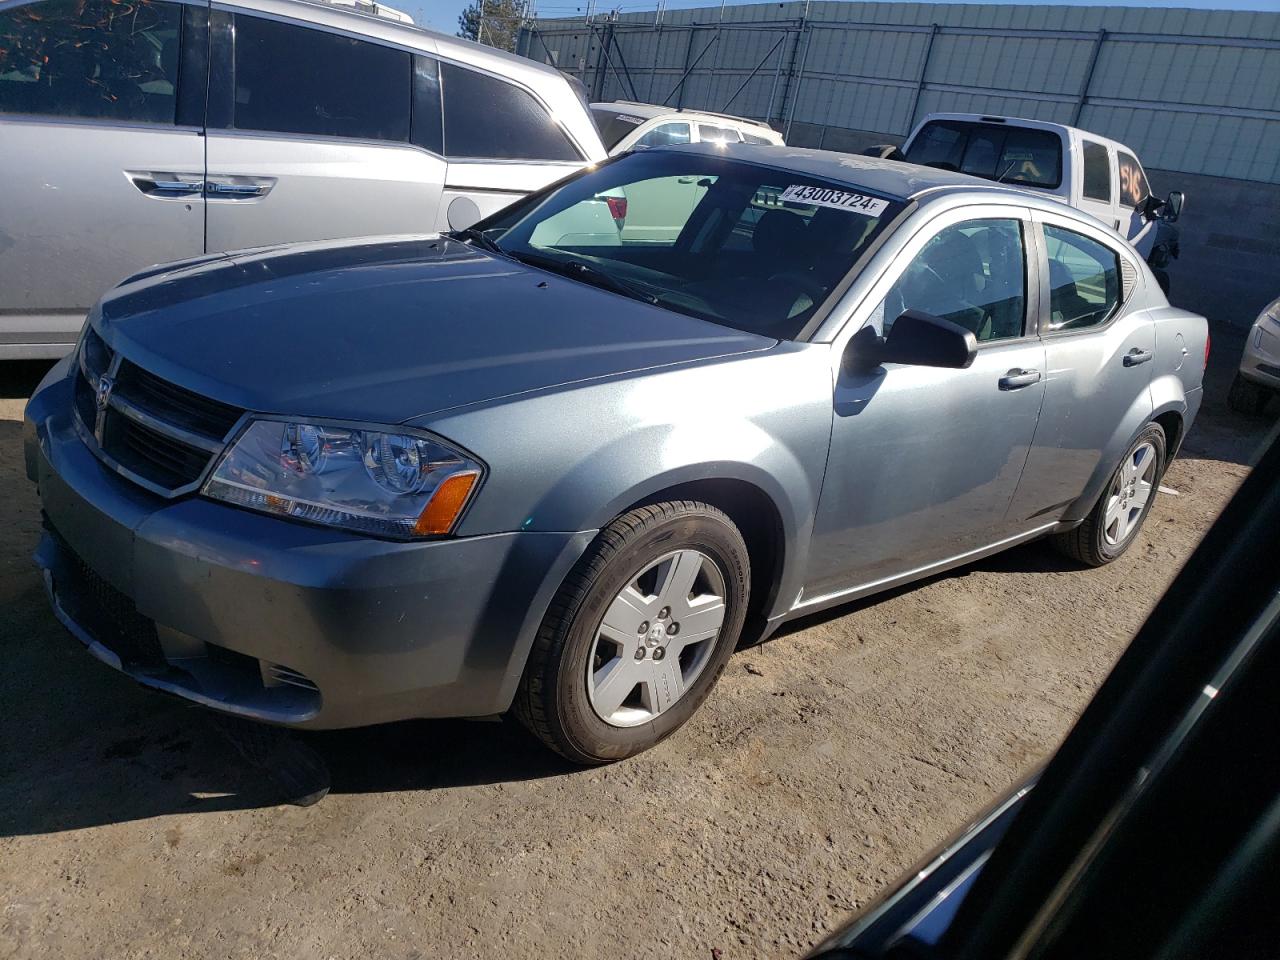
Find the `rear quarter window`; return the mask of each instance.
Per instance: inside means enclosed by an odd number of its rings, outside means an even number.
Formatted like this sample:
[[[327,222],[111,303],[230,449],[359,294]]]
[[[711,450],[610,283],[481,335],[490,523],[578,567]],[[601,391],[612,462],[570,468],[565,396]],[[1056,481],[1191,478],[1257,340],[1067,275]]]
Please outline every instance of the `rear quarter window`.
[[[1112,198],[1112,185],[1110,163],[1107,149],[1104,145],[1088,140],[1082,140],[1083,166],[1083,182],[1082,193],[1085,198],[1111,203]]]
[[[611,110],[593,108],[591,112],[594,121],[600,134],[602,142],[606,149],[610,150],[645,122],[644,118]]]
[[[1151,194],[1150,188],[1143,169],[1135,157],[1124,151],[1117,151],[1117,159],[1122,203],[1135,208],[1139,207]]]
[[[495,77],[448,63],[442,63],[441,68],[444,102],[444,135],[446,155],[454,158],[543,160],[548,161],[576,161],[582,158],[565,134],[536,99],[525,90]]]

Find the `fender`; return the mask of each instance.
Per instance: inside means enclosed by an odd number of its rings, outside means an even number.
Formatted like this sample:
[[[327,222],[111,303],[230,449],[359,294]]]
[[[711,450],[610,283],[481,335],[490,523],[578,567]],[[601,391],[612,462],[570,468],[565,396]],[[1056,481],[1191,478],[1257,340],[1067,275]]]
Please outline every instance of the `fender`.
[[[1151,388],[1138,395],[1105,446],[1100,460],[1080,497],[1070,506],[1061,519],[1062,529],[1068,529],[1085,519],[1098,500],[1124,454],[1146,426],[1154,421],[1156,417],[1173,409],[1183,415],[1186,410],[1185,398],[1181,398],[1180,402],[1166,396],[1165,403],[1159,407],[1153,403]]]

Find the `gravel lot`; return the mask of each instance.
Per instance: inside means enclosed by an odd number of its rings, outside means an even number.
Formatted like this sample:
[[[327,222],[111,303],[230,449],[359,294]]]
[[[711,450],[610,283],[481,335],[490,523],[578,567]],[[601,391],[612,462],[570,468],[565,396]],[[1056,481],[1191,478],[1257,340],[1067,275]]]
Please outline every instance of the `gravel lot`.
[[[573,770],[538,748],[515,723],[423,722],[307,738],[333,768],[333,793],[312,809],[275,805],[271,788],[224,742],[199,710],[147,692],[88,657],[51,617],[30,558],[39,528],[37,501],[21,465],[21,409],[43,365],[0,365],[0,681],[0,957],[601,957],[797,956],[1053,749],[1196,542],[1236,488],[1269,423],[1229,416],[1221,399],[1242,340],[1217,330],[1206,410],[1165,482],[1181,495],[1160,497],[1139,540],[1124,559],[1101,571],[1079,571],[1041,545],[1027,546],[932,581],[798,624],[763,647],[737,655],[712,699],[684,731],[647,755],[603,770]]]

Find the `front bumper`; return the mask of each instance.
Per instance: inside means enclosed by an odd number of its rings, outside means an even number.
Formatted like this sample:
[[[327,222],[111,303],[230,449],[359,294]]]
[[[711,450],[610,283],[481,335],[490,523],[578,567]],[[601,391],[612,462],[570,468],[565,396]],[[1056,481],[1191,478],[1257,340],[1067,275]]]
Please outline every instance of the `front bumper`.
[[[55,613],[95,656],[147,685],[235,715],[311,729],[357,726],[416,717],[481,716],[508,709],[532,641],[552,594],[595,533],[518,533],[411,543],[385,542],[255,514],[196,497],[165,501],[108,470],[80,441],[73,424],[71,382],[66,360],[54,368],[27,405],[24,441],[28,472],[39,485],[47,531],[37,551]]]
[[[1251,381],[1274,390],[1280,390],[1280,335],[1274,325],[1260,321],[1250,329],[1239,369],[1240,374]]]

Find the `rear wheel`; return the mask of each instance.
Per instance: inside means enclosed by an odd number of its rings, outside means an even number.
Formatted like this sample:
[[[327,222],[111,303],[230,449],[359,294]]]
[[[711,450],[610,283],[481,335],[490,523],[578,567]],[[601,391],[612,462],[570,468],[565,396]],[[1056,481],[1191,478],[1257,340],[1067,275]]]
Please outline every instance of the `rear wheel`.
[[[1065,554],[1088,566],[1102,566],[1118,558],[1132,543],[1151,508],[1165,467],[1166,441],[1163,429],[1155,423],[1148,425],[1132,444],[1085,521],[1076,528],[1052,538],[1055,547]]]
[[[740,533],[726,514],[704,503],[677,501],[638,508],[612,522],[597,537],[562,585],[539,631],[513,707],[520,720],[548,746],[574,762],[595,765],[643,752],[680,727],[706,698],[735,648],[744,620],[750,580],[748,552]]]
[[[1229,389],[1227,397],[1228,406],[1235,412],[1250,415],[1259,415],[1263,413],[1271,394],[1267,389],[1244,378],[1241,374],[1237,373]]]

